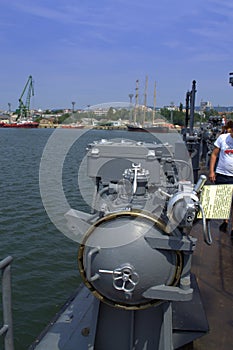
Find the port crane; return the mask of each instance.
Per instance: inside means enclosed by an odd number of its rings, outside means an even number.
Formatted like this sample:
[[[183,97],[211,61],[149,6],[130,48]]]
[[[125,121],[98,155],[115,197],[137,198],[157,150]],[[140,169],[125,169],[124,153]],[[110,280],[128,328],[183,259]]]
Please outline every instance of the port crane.
[[[18,115],[17,120],[20,119],[28,119],[30,110],[30,101],[32,96],[34,96],[34,85],[33,80],[31,75],[30,75],[25,85],[21,95],[19,99],[19,106],[16,112],[17,112]],[[26,100],[24,104],[23,99],[23,98],[26,93]]]

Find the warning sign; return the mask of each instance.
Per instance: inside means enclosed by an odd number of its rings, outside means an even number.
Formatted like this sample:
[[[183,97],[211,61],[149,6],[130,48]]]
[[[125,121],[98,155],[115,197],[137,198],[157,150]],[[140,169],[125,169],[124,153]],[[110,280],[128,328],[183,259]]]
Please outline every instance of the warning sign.
[[[200,200],[205,213],[206,219],[229,219],[230,215],[232,200],[233,189],[233,185],[226,184],[228,185],[208,185],[204,186],[202,191]],[[202,215],[201,212],[199,212],[197,217],[201,219]]]

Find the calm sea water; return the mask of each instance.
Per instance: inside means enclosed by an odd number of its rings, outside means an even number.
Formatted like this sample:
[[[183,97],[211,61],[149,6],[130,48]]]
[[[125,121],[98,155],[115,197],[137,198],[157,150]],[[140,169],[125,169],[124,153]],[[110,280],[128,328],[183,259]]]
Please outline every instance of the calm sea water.
[[[155,137],[149,134],[141,133],[130,133],[126,131],[100,131],[94,130],[86,132],[78,130],[29,129],[0,129],[0,193],[1,197],[0,206],[0,260],[11,254],[14,258],[12,268],[13,306],[13,312],[15,343],[15,350],[26,350],[80,283],[79,274],[77,268],[77,256],[78,244],[65,236],[51,221],[46,212],[41,198],[39,178],[39,172],[42,155],[48,141],[56,135],[56,141],[46,156],[51,158],[51,170],[53,166],[53,155],[58,157],[61,149],[67,147],[67,143],[72,145],[66,154],[62,172],[62,184],[66,199],[70,206],[82,210],[87,210],[88,206],[82,198],[77,181],[79,166],[86,152],[86,145],[93,140],[99,140],[103,138],[123,138],[140,140],[155,141]],[[177,139],[177,135],[169,135],[169,141]],[[161,134],[159,137],[162,141],[166,141],[167,136]],[[60,181],[55,175],[53,182]],[[0,305],[0,321],[2,321],[2,314]],[[4,346],[0,341],[0,350]],[[62,208],[59,215],[63,216]],[[54,203],[54,198],[51,198],[51,203]]]

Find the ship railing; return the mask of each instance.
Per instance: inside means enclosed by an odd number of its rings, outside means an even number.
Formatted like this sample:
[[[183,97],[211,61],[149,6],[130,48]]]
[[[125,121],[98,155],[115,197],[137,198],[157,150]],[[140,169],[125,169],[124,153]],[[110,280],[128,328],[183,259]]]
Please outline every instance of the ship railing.
[[[4,336],[4,349],[7,350],[14,350],[13,327],[12,311],[11,284],[11,263],[13,259],[10,255],[4,259],[0,261],[0,268],[2,272],[2,306],[3,320],[3,324],[1,328],[0,329],[0,336]]]

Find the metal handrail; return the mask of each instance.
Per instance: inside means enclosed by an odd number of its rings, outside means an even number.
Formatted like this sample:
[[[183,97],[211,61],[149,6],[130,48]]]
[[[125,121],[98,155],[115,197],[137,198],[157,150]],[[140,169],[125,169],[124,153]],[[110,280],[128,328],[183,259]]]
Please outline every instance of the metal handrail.
[[[13,259],[10,255],[4,259],[0,261],[0,268],[2,271],[2,298],[3,320],[3,325],[0,329],[0,336],[4,336],[4,342],[5,350],[14,350],[13,327],[12,312],[11,289],[11,265],[10,265]]]

